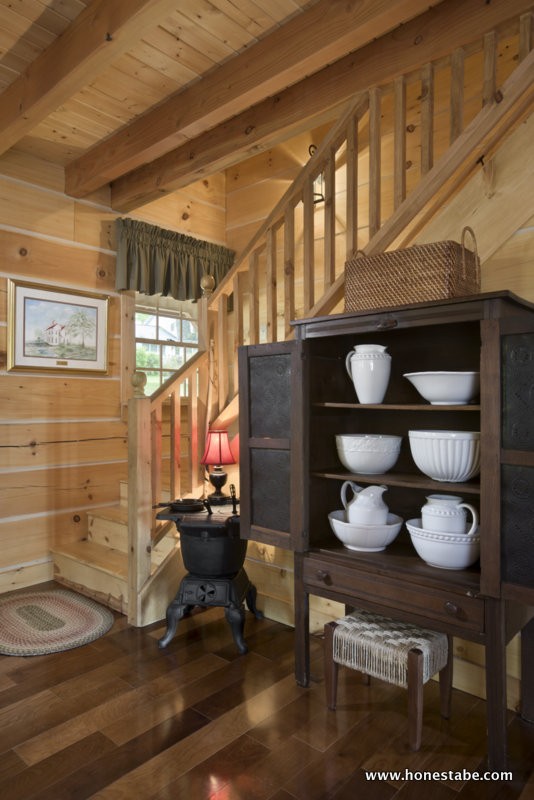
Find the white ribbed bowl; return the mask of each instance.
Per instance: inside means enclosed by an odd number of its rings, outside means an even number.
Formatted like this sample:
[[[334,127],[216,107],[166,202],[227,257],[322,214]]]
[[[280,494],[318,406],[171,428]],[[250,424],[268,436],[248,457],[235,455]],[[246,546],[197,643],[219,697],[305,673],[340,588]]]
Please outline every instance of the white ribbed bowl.
[[[409,431],[409,438],[411,453],[415,463],[420,470],[433,480],[451,482],[461,482],[466,481],[478,474],[480,469],[480,432],[425,430]]]
[[[383,474],[393,467],[398,459],[402,440],[401,436],[373,434],[341,434],[335,436],[337,452],[341,462],[351,473],[370,474]]]
[[[421,519],[413,519],[406,522],[406,526],[410,534],[413,546],[420,557],[429,565],[445,569],[456,570],[464,569],[476,562],[480,555],[480,536],[476,534],[469,535],[463,534],[444,534],[427,531],[421,528]]]
[[[386,524],[380,525],[350,523],[346,521],[346,513],[343,509],[328,513],[328,517],[332,530],[339,540],[348,548],[352,550],[372,552],[381,551],[394,540],[399,533],[403,523],[402,517],[389,513]]]
[[[478,396],[480,387],[480,373],[472,371],[429,371],[423,372],[405,373],[404,377],[412,383],[423,398],[434,405],[463,405],[468,403]]]

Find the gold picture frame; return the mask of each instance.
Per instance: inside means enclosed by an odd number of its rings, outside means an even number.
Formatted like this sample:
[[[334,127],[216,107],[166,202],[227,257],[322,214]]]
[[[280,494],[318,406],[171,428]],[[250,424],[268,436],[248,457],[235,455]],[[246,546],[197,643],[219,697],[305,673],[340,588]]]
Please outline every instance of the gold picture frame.
[[[8,316],[7,369],[11,371],[59,371],[103,374],[108,372],[108,331],[109,297],[83,291],[67,289],[8,279]]]

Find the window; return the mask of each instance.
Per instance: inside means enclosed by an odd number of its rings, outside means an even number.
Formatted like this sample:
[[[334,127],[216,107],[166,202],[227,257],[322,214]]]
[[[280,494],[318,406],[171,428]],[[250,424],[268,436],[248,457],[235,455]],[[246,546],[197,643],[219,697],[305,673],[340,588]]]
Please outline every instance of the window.
[[[190,301],[178,301],[168,297],[156,296],[150,297],[137,293],[136,298],[135,325],[136,367],[147,375],[146,395],[151,394],[175,372],[198,352],[198,341],[197,305]]]

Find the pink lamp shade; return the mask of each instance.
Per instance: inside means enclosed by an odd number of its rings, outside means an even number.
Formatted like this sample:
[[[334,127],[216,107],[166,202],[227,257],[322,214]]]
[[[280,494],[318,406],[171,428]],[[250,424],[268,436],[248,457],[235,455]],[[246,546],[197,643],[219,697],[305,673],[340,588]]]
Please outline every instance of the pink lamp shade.
[[[236,461],[232,453],[228,437],[228,432],[225,430],[209,430],[206,437],[206,441],[205,450],[201,460],[201,464],[215,465],[234,464]]]

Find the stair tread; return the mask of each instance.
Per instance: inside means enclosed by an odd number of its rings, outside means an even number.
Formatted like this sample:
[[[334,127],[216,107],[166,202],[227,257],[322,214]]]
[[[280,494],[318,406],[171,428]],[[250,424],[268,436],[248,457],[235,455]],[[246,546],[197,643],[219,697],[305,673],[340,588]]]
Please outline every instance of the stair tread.
[[[85,540],[76,542],[66,543],[53,548],[52,553],[69,557],[112,574],[118,575],[122,578],[127,579],[127,554],[114,549]]]
[[[125,524],[126,525],[128,521],[128,510],[126,506],[117,505],[115,506],[107,506],[95,508],[88,512],[88,517],[93,517],[102,518],[111,521]]]

